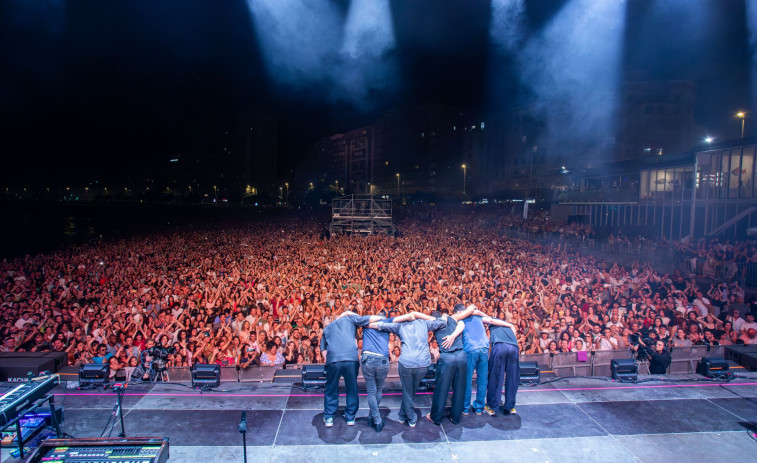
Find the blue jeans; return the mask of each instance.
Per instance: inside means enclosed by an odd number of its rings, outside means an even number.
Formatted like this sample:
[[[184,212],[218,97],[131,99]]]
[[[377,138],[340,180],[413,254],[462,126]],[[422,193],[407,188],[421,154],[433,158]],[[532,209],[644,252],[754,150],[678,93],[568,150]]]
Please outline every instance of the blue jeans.
[[[373,424],[381,423],[382,419],[379,410],[380,403],[382,398],[383,385],[389,371],[389,359],[385,357],[363,354],[361,360],[361,366],[366,385],[367,393],[367,398],[370,410],[370,416]]]
[[[485,399],[487,387],[488,367],[488,348],[482,348],[470,352],[466,352],[467,360],[467,378],[463,411],[468,412],[471,407],[478,413],[482,412],[485,405]],[[472,379],[474,371],[477,373],[477,383],[476,398],[475,402],[471,403],[472,397]]]
[[[359,406],[357,380],[358,369],[359,365],[357,361],[341,361],[325,364],[326,378],[326,382],[324,398],[324,418],[328,418],[333,417],[338,408],[338,392],[340,376],[344,377],[346,393],[346,405],[344,415],[346,420],[350,421],[354,420]]]
[[[407,421],[410,423],[417,423],[417,415],[414,409],[414,400],[417,388],[428,371],[428,367],[410,368],[405,367],[399,363],[399,372],[402,388],[402,402],[399,414],[400,421]]]
[[[515,407],[516,395],[520,384],[519,357],[518,346],[501,342],[493,344],[489,360],[489,372],[487,396],[487,405],[495,411],[499,410],[501,402],[501,396],[503,383],[505,387],[505,398],[504,409],[509,410]]]

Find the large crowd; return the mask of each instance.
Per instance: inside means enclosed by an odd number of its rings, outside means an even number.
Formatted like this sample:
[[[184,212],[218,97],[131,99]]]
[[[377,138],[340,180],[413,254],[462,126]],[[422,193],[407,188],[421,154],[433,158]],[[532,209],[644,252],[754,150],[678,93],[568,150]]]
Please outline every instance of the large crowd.
[[[456,303],[475,304],[482,312],[517,325],[520,351],[524,353],[591,351],[634,348],[638,343],[662,340],[667,346],[757,344],[757,301],[745,301],[745,291],[735,283],[723,281],[708,287],[682,274],[661,274],[647,264],[635,263],[630,267],[502,236],[498,232],[504,210],[494,205],[470,207],[409,206],[397,223],[402,236],[356,236],[323,234],[324,222],[291,217],[247,224],[213,225],[70,248],[52,253],[0,262],[0,339],[3,351],[66,351],[70,365],[109,362],[112,372],[142,372],[153,346],[164,347],[166,367],[211,363],[246,368],[251,365],[276,366],[326,361],[319,348],[323,327],[345,310],[371,315],[386,307],[392,316],[412,311],[450,311]],[[401,341],[392,335],[390,349],[393,362],[400,355]],[[563,226],[564,231],[581,235],[591,232],[584,226]],[[432,356],[439,356],[435,340],[430,336]]]

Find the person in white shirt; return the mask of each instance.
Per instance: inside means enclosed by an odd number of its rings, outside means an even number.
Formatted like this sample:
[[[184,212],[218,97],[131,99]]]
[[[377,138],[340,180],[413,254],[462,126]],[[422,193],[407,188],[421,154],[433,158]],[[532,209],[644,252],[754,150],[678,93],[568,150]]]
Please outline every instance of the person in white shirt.
[[[727,316],[725,322],[731,322],[732,328],[738,333],[740,334],[742,326],[745,321],[744,319],[740,318],[740,314],[738,310],[732,310],[731,315]]]
[[[607,322],[606,325],[607,328],[612,328],[612,327],[617,325],[618,329],[622,329],[624,326],[622,322],[619,319],[618,315],[612,315],[611,317],[611,321]]]
[[[605,328],[603,333],[596,342],[595,346],[596,350],[605,351],[618,349],[618,342],[614,337],[613,339],[611,331],[609,328]]]
[[[697,296],[692,303],[693,307],[696,308],[702,317],[706,317],[710,313],[710,309],[711,305],[709,299],[705,298],[701,291],[697,291],[696,296]]]
[[[20,317],[15,323],[14,326],[20,330],[22,329],[28,324],[32,323],[32,319],[30,318],[30,314],[28,311],[24,311],[21,315],[21,319]]]
[[[744,333],[749,329],[753,329],[757,332],[757,322],[755,322],[755,317],[750,313],[749,313],[745,315],[746,319],[741,325],[739,332],[743,334]]]

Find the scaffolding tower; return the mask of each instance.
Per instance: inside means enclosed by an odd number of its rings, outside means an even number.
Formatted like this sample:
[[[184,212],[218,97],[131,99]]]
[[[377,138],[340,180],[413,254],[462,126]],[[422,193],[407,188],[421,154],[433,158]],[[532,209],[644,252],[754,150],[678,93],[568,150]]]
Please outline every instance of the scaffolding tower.
[[[332,221],[329,229],[332,234],[337,232],[346,233],[356,233],[369,235],[378,234],[395,235],[395,228],[392,221],[392,204],[390,199],[378,198],[372,195],[350,195],[332,199]]]

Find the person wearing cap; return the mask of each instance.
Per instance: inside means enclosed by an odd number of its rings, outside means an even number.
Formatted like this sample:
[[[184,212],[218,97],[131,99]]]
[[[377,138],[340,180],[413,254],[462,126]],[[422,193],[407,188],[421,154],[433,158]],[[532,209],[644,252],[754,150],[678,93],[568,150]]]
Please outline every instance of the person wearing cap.
[[[354,426],[355,418],[359,405],[357,382],[358,369],[359,365],[356,338],[357,327],[365,326],[381,319],[376,316],[358,316],[351,312],[346,311],[325,327],[323,333],[320,344],[320,350],[326,358],[325,370],[326,374],[326,384],[324,394],[324,414],[323,419],[326,427],[333,427],[333,417],[338,407],[338,390],[340,377],[344,377],[346,392],[346,406],[344,414],[348,426]]]
[[[370,422],[376,432],[381,432],[385,424],[380,414],[379,408],[382,397],[383,385],[388,374],[390,361],[389,352],[389,333],[368,327],[363,327],[363,348],[360,363],[367,390],[367,398],[370,410]],[[398,317],[386,318],[386,311],[383,306],[383,301],[378,301],[378,315],[381,321],[389,323],[413,320],[414,314],[406,314]]]

